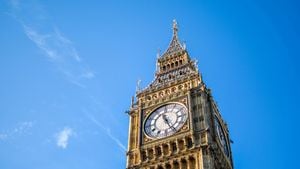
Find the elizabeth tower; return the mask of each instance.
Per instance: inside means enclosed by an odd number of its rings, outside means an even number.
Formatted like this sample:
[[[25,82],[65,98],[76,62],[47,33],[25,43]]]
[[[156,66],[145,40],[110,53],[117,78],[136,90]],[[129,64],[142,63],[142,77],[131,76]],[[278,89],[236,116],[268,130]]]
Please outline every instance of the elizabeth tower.
[[[173,35],[168,48],[157,60],[155,78],[151,84],[144,89],[136,91],[136,101],[133,100],[129,112],[130,119],[128,140],[127,163],[127,169],[233,169],[233,164],[230,143],[229,132],[226,124],[222,117],[209,89],[206,86],[197,67],[197,63],[191,59],[184,45],[181,44],[177,35],[178,29],[176,21],[173,21]]]

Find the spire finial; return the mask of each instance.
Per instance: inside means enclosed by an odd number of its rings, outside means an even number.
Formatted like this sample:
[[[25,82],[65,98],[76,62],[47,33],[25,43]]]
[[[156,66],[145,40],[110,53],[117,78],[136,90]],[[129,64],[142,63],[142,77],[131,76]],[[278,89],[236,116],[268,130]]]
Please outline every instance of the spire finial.
[[[161,51],[158,47],[157,54],[157,59],[161,57],[160,56]]]
[[[170,43],[167,49],[162,55],[161,57],[169,56],[174,54],[177,53],[181,52],[185,50],[180,43],[178,36],[178,27],[177,22],[174,18],[173,22],[173,26],[172,27],[173,31],[173,35]]]
[[[141,80],[139,79],[138,78],[136,88],[136,92],[139,92],[141,90],[140,86]]]
[[[131,108],[133,108],[134,102],[134,96],[132,96],[131,103]]]
[[[174,18],[173,20],[173,34],[176,35],[177,35],[178,28],[177,23],[177,22]]]

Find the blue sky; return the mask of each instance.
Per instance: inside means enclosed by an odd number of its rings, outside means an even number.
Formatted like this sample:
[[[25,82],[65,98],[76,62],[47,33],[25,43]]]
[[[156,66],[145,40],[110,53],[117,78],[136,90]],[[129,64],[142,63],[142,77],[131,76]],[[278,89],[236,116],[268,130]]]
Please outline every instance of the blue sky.
[[[275,169],[296,168],[300,140],[297,122],[300,117],[298,107],[299,91],[300,21],[299,2],[282,0],[228,1],[135,1],[76,1],[2,0],[0,4],[0,78],[0,169],[64,169],[68,168],[79,169],[125,169],[125,150],[127,146],[128,117],[124,112],[128,109],[138,79],[142,80],[141,85],[146,86],[154,77],[157,50],[165,51],[172,35],[172,19],[176,19],[179,25],[179,37],[186,45],[191,57],[198,60],[199,67],[205,82],[211,89],[223,116],[229,125],[231,137],[234,142],[232,146],[235,168],[242,169]]]

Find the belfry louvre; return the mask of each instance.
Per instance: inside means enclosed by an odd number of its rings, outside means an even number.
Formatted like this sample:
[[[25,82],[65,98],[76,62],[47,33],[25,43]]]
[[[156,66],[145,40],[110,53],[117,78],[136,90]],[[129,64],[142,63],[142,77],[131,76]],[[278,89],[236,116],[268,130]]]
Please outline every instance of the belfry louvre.
[[[233,169],[232,156],[228,129],[212,96],[210,90],[203,81],[196,62],[191,59],[184,45],[181,44],[178,37],[178,30],[177,23],[174,19],[173,24],[173,33],[171,41],[166,51],[158,57],[157,61],[155,78],[149,86],[142,90],[138,90],[136,94],[136,100],[133,99],[132,104],[128,113],[130,117],[128,140],[127,163],[126,169]]]

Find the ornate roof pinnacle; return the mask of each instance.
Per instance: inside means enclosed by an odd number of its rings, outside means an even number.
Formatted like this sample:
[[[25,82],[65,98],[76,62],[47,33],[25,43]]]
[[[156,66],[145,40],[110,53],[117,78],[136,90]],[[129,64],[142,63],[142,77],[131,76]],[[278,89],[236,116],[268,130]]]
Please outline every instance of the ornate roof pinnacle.
[[[178,27],[177,22],[174,18],[173,23],[173,27],[172,25],[173,31],[173,35],[170,43],[167,49],[161,56],[163,57],[173,55],[173,54],[181,52],[185,50],[185,49],[181,44],[178,37]]]
[[[173,36],[177,36],[178,29],[177,22],[174,18],[173,23]]]

